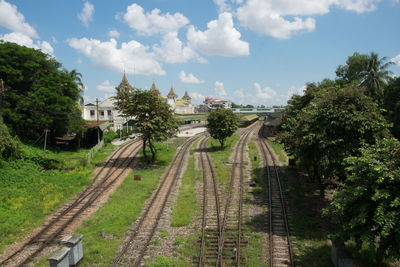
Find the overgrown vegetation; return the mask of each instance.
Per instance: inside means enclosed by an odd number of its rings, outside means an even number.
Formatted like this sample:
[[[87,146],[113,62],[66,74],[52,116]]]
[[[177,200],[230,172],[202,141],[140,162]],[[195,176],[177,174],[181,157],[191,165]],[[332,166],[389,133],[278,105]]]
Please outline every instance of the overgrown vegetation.
[[[187,226],[191,222],[193,217],[196,212],[198,205],[196,201],[196,197],[195,186],[196,180],[200,179],[201,175],[201,171],[195,169],[195,161],[193,155],[198,141],[196,141],[190,151],[190,156],[187,168],[183,177],[181,186],[179,190],[179,194],[176,202],[173,208],[173,211],[170,220],[173,227]]]
[[[280,162],[286,162],[286,158],[284,152],[284,146],[281,144],[273,141],[269,139],[267,141],[270,146],[271,146],[275,153],[278,157]]]
[[[141,212],[145,201],[151,194],[158,184],[161,176],[164,172],[167,165],[169,165],[176,151],[176,147],[171,147],[161,144],[156,144],[158,151],[156,161],[149,168],[144,162],[142,153],[142,164],[136,168],[130,176],[126,178],[124,182],[103,206],[87,221],[76,232],[84,235],[85,252],[85,256],[80,264],[82,266],[108,266],[114,260],[120,245],[122,244],[125,233],[132,223],[137,219]],[[134,181],[133,175],[141,175],[141,181]],[[101,237],[100,232],[103,228],[105,232],[106,238]]]
[[[399,77],[391,78],[387,68],[391,63],[373,53],[366,55],[356,53],[348,58],[346,65],[337,67],[337,80],[326,79],[317,84],[308,84],[304,96],[295,95],[289,100],[283,120],[280,139],[288,153],[296,158],[306,170],[311,181],[316,181],[319,185],[319,190],[322,201],[327,186],[331,185],[335,192],[328,213],[332,221],[331,236],[345,243],[354,242],[357,249],[362,252],[364,248],[376,255],[374,265],[381,265],[384,258],[392,260],[400,260],[399,247],[394,244],[400,244],[400,234],[393,229],[400,229],[398,214],[392,210],[398,207],[397,193],[398,187],[400,176],[390,171],[399,168],[395,153],[398,140],[390,138],[389,128],[396,135],[400,124],[396,113],[400,95],[396,93],[399,88]],[[386,119],[393,123],[392,128]]]
[[[82,150],[78,152],[61,152],[47,151],[44,155],[42,149],[24,144],[21,144],[21,150],[18,157],[8,161],[0,160],[0,197],[0,251],[6,245],[19,240],[33,228],[43,223],[43,219],[56,208],[75,194],[82,190],[84,186],[90,183],[90,177],[95,166],[104,160],[112,151],[113,147],[109,146],[98,151],[90,165],[86,167],[82,167],[82,161],[86,159],[87,150]]]

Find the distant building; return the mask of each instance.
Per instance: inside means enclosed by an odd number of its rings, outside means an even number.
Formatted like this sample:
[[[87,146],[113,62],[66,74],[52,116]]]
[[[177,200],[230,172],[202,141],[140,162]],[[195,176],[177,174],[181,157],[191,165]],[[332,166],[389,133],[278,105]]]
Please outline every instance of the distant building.
[[[154,91],[160,95],[161,99],[167,103],[176,114],[191,114],[195,113],[195,107],[196,106],[191,103],[191,99],[187,92],[186,90],[184,96],[180,99],[178,99],[178,96],[174,91],[173,87],[171,87],[169,92],[166,96],[162,96],[158,89],[157,88],[154,82],[153,82],[152,86],[150,90],[150,91]]]
[[[222,108],[227,109],[232,107],[232,102],[229,100],[223,100],[214,98],[210,98],[206,97],[204,103],[207,106],[211,109],[213,109]]]
[[[116,108],[116,101],[115,97],[110,97],[99,103],[98,104],[98,108],[95,103],[91,103],[81,106],[82,114],[82,119],[89,121],[96,121],[98,120],[103,122],[108,121],[110,125],[115,131],[122,128],[122,126],[128,124],[126,123],[134,118],[130,117],[123,117],[120,112]],[[125,73],[120,84],[116,89],[117,91],[132,90],[134,89],[129,83],[127,79]]]

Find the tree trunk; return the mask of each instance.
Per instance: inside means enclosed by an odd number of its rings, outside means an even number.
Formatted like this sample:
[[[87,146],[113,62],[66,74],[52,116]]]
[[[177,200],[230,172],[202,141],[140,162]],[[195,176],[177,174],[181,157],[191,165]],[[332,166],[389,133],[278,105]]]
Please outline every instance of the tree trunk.
[[[143,139],[143,155],[146,162],[148,162],[148,160],[146,152],[146,141],[147,140]]]
[[[149,142],[149,146],[152,154],[152,158],[151,161],[154,162],[155,160],[155,158],[156,152],[154,147],[150,140],[147,142]]]
[[[220,144],[222,149],[224,148],[224,139],[219,139]]]

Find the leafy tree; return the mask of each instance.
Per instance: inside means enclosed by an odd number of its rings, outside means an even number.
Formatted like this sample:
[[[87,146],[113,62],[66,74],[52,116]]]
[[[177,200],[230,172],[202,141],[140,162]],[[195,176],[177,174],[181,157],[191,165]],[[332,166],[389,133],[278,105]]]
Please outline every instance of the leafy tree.
[[[387,69],[393,62],[384,62],[388,59],[385,57],[379,59],[379,54],[372,52],[368,55],[355,53],[346,60],[346,65],[339,65],[336,71],[337,78],[337,83],[343,86],[348,85],[354,85],[362,87],[364,90],[365,94],[376,100],[381,101],[383,97],[383,87],[386,85],[390,78],[390,73]]]
[[[374,144],[376,140],[387,134],[387,126],[386,121],[380,113],[378,107],[370,98],[365,96],[359,88],[351,87],[347,88],[331,88],[328,90],[320,90],[311,101],[294,116],[294,114],[287,118],[282,126],[284,131],[280,138],[288,152],[300,160],[306,168],[311,178],[317,180],[320,186],[321,198],[324,194],[326,182],[333,178],[345,179],[343,161],[345,157],[357,155],[359,148],[364,144]]]
[[[387,83],[389,81],[391,72],[386,69],[394,62],[385,62],[387,58],[385,57],[380,59],[377,53],[370,52],[372,53],[367,56],[367,61],[366,70],[362,72],[362,76],[360,85],[365,89],[365,93],[375,99],[383,100],[383,88]]]
[[[18,138],[11,135],[6,125],[2,124],[0,126],[1,127],[0,146],[0,158],[7,159],[14,157],[16,157],[20,152],[20,142]]]
[[[11,127],[14,132],[21,138],[30,139],[35,139],[43,133],[44,129],[50,129],[50,137],[60,136],[72,129],[79,129],[81,118],[81,112],[78,103],[80,90],[75,78],[70,76],[69,72],[61,69],[62,65],[50,56],[38,50],[17,45],[17,44],[0,41],[0,78],[4,79],[5,90],[3,97],[4,110],[3,110],[4,122]]]
[[[392,123],[391,131],[394,136],[399,139],[400,137],[400,77],[391,80],[389,84],[385,89],[384,106],[387,111],[387,117],[388,121]]]
[[[344,242],[351,239],[355,241],[358,249],[365,245],[376,251],[376,264],[380,267],[383,257],[400,258],[400,143],[397,139],[384,139],[379,141],[376,145],[367,146],[360,149],[360,155],[353,157],[349,157],[345,159],[347,178],[341,190],[336,192],[332,201],[326,213],[332,220],[333,229],[332,237],[340,240]]]
[[[229,137],[237,130],[239,121],[236,115],[229,109],[216,109],[210,113],[207,117],[207,128],[210,134],[213,138],[218,140],[222,148],[224,148],[226,138]]]
[[[122,94],[117,95],[117,108],[126,116],[131,116],[135,117],[135,128],[138,133],[141,133],[141,137],[143,141],[143,150],[144,158],[149,162],[154,162],[157,151],[154,145],[154,141],[163,141],[175,135],[178,127],[178,123],[174,118],[173,113],[168,104],[162,101],[161,100],[158,94],[152,91],[134,90],[127,90]],[[152,155],[150,159],[147,155],[146,150],[147,145],[149,147]]]
[[[346,65],[339,65],[336,70],[336,74],[338,78],[337,82],[343,85],[347,85],[353,83],[357,85],[361,82],[362,77],[367,67],[367,63],[368,59],[367,55],[360,54],[356,52],[351,56],[349,56],[346,62]]]

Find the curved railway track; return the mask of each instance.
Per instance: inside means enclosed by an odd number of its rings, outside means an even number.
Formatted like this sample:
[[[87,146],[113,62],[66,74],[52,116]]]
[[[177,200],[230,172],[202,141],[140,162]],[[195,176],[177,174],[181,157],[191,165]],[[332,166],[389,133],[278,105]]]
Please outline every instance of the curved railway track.
[[[117,149],[109,158],[103,167],[97,173],[93,179],[91,184],[79,194],[73,202],[68,204],[60,211],[53,216],[39,231],[26,241],[17,249],[11,254],[0,261],[0,266],[18,266],[25,265],[36,256],[45,248],[54,242],[68,225],[90,207],[91,207],[100,196],[114,185],[116,181],[122,177],[126,177],[132,170],[132,164],[141,147],[141,141],[136,139]]]
[[[269,242],[269,252],[270,266],[294,266],[292,246],[291,244],[289,228],[284,195],[282,190],[282,186],[277,166],[271,149],[264,138],[261,136],[261,132],[259,132],[259,142],[263,157],[266,164],[266,169],[268,181],[268,196]]]
[[[176,154],[164,175],[161,182],[153,196],[136,225],[135,230],[131,234],[113,263],[112,266],[124,265],[133,266],[140,266],[150,243],[154,235],[172,189],[182,169],[184,162],[185,155],[187,155],[193,143],[200,136],[198,135],[187,140]],[[134,249],[129,251],[136,255],[130,255],[126,257],[127,252],[130,247]],[[135,258],[133,263],[130,262],[131,258]]]
[[[255,124],[241,131],[241,136],[236,147],[233,162],[228,193],[225,203],[225,207],[222,214],[220,207],[220,203],[216,181],[214,172],[210,157],[206,152],[205,139],[202,141],[200,157],[203,169],[203,214],[201,244],[199,260],[198,266],[208,266],[213,264],[217,266],[240,266],[241,262],[240,249],[242,245],[242,225],[244,182],[244,171],[243,167],[245,151],[248,139],[253,132]]]

